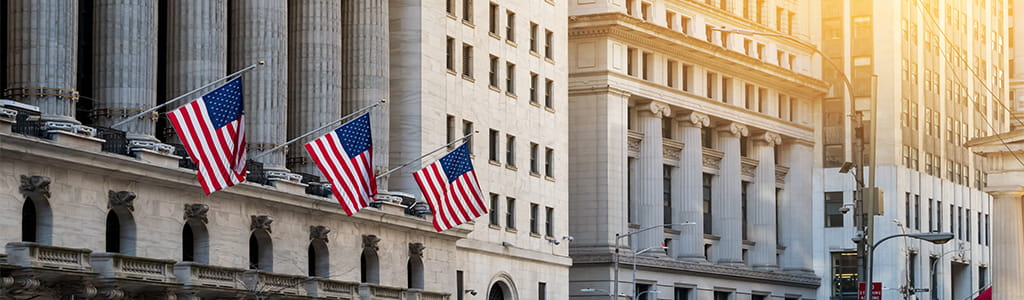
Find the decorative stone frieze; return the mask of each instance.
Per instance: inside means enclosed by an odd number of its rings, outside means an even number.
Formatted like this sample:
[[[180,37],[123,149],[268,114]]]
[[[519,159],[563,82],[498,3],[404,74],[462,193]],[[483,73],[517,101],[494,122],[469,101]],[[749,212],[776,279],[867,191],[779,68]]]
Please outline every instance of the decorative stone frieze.
[[[664,159],[674,165],[676,164],[680,158],[681,152],[684,147],[683,143],[675,140],[669,139],[663,139],[663,153]]]
[[[702,159],[702,163],[703,167],[715,170],[719,169],[720,162],[724,156],[723,152],[708,148],[703,148]]]
[[[776,184],[780,187],[782,187],[785,183],[785,178],[789,171],[789,168],[785,166],[780,165],[776,165],[775,170],[776,180]]]
[[[628,151],[634,154],[639,152],[641,143],[643,139],[643,133],[633,130],[628,130],[627,134],[629,139],[627,140],[628,146]]]
[[[758,160],[750,158],[744,157],[741,160],[741,176],[746,177],[753,177],[756,175],[756,171],[758,164]]]

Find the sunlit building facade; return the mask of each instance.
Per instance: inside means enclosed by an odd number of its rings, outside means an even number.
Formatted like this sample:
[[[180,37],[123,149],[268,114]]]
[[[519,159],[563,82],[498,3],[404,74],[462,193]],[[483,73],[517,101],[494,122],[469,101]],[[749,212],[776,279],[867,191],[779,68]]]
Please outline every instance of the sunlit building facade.
[[[896,239],[885,242],[875,253],[874,281],[883,283],[883,299],[909,297],[915,288],[929,290],[916,292],[917,299],[964,299],[990,283],[991,244],[992,212],[991,197],[981,190],[986,185],[985,160],[963,146],[969,139],[1008,130],[1008,29],[1007,2],[986,0],[968,1],[905,0],[899,1],[869,1],[825,0],[821,8],[822,50],[840,66],[853,83],[852,105],[836,72],[829,70],[822,72],[833,88],[823,103],[820,143],[823,147],[821,168],[815,171],[825,185],[815,187],[815,268],[823,280],[818,299],[856,299],[858,274],[853,238],[856,230],[853,213],[843,214],[841,210],[844,206],[853,211],[853,192],[857,185],[852,174],[839,174],[839,167],[856,155],[850,116],[863,111],[865,127],[877,121],[876,144],[870,144],[870,134],[865,135],[865,149],[874,149],[877,156],[876,185],[884,191],[884,214],[873,218],[875,241],[893,234],[934,231],[953,232],[955,239],[941,246],[914,239]],[[871,120],[868,112],[872,97],[872,76],[877,76],[877,120]]]
[[[817,1],[687,1],[600,0],[570,2],[569,19],[570,208],[570,233],[576,238],[569,250],[574,262],[570,275],[570,295],[575,299],[606,299],[618,284],[619,297],[639,299],[814,299],[819,283],[812,266],[811,194],[816,115],[826,86],[819,78],[820,62],[809,45],[815,40]],[[719,30],[724,28],[752,30],[769,34],[748,36]],[[616,235],[638,232],[627,238],[617,239]],[[620,259],[617,281],[614,259]]]

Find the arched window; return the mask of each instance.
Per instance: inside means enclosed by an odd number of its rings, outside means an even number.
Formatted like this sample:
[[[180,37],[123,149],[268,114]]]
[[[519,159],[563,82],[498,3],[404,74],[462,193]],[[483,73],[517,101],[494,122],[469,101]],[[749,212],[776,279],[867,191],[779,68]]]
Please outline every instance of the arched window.
[[[423,264],[422,260],[420,256],[411,256],[407,264],[407,283],[409,289],[424,289],[424,275]]]
[[[52,213],[46,200],[34,200],[30,197],[26,197],[22,212],[22,240],[28,242],[35,242],[40,244],[49,245],[51,241],[52,223]]]
[[[310,277],[320,277],[325,278],[330,277],[329,271],[330,267],[328,251],[326,243],[319,240],[313,240],[308,247],[308,271]]]
[[[209,264],[209,239],[208,232],[205,225],[200,221],[194,220],[190,220],[185,223],[182,232],[182,261],[193,262],[204,264]]]
[[[134,221],[130,211],[122,207],[109,210],[106,220],[106,252],[114,253],[118,253],[131,256],[135,255],[135,233],[136,229]]]
[[[501,300],[512,299],[506,297],[506,293],[507,287],[501,282],[495,282],[491,287],[488,293],[488,300]]]
[[[258,229],[251,233],[249,241],[249,260],[250,264],[249,269],[268,271],[268,272],[273,270],[273,249],[271,237],[268,232],[262,229]]]
[[[495,276],[490,287],[488,289],[486,299],[491,300],[514,300],[518,298],[515,285],[512,281],[511,278],[507,273],[501,272]]]
[[[368,248],[364,248],[361,257],[361,283],[379,283],[379,267],[377,254],[375,250]]]

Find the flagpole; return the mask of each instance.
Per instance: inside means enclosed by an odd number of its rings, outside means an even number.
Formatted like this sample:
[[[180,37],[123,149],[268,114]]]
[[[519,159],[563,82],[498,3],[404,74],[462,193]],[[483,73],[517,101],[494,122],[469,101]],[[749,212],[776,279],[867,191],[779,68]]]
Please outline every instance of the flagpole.
[[[153,107],[145,111],[127,118],[111,125],[111,128],[115,128],[120,125],[122,125],[139,117],[145,115],[179,100],[204,89],[228,79],[238,76],[245,72],[249,71],[260,65],[264,65],[265,61],[259,61],[259,62],[251,65],[236,72],[211,82],[165,102],[164,103]]]
[[[313,134],[318,132],[339,122],[364,112],[375,107],[386,103],[387,99],[380,99],[378,102],[362,108],[356,111],[331,122],[327,123],[320,127],[312,130],[302,135],[261,153],[256,155],[251,159],[256,159],[262,157],[282,148],[299,140]]]
[[[480,132],[475,130],[473,133],[468,134],[445,145],[441,146],[406,163],[401,165],[375,177],[377,179],[383,177],[401,169],[419,160],[437,152],[450,146],[466,139]]]

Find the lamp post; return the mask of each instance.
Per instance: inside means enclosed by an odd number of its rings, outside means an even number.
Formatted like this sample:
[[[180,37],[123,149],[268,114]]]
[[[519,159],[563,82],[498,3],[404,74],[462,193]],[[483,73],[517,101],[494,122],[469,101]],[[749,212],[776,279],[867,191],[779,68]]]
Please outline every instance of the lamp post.
[[[613,292],[610,296],[610,299],[615,299],[619,293],[619,259],[620,243],[621,239],[635,234],[658,228],[662,228],[667,226],[680,225],[680,226],[697,224],[693,222],[685,222],[681,223],[670,223],[646,227],[641,229],[624,234],[616,233],[615,242],[615,248],[613,253],[614,273]],[[631,251],[632,247],[630,247]]]
[[[633,295],[634,295],[633,299],[638,299],[639,295],[636,294],[637,276],[637,271],[636,256],[647,252],[651,250],[658,249],[664,249],[668,247],[662,246],[658,247],[651,247],[644,249],[640,251],[633,252],[632,261],[632,279]]]
[[[954,235],[949,232],[924,232],[920,233],[907,233],[891,235],[882,239],[870,246],[870,253],[868,262],[867,283],[865,289],[866,300],[871,300],[872,298],[873,268],[873,255],[876,248],[884,242],[890,239],[898,237],[908,237],[922,240],[937,244],[944,244],[953,239]]]

